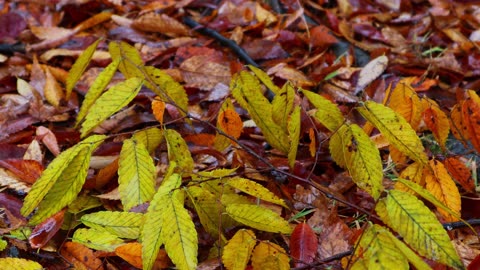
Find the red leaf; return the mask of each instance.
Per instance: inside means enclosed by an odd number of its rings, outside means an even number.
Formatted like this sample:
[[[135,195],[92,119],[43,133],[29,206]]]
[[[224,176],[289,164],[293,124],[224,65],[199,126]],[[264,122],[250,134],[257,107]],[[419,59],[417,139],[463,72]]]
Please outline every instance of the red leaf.
[[[62,210],[57,213],[53,215],[40,224],[36,225],[29,238],[29,242],[32,248],[40,248],[47,244],[50,239],[57,233],[63,223],[65,210]]]
[[[290,249],[292,257],[302,262],[295,262],[295,267],[300,267],[304,265],[304,263],[310,263],[314,260],[318,245],[318,239],[315,233],[308,224],[301,223],[297,225],[292,233],[290,241]]]

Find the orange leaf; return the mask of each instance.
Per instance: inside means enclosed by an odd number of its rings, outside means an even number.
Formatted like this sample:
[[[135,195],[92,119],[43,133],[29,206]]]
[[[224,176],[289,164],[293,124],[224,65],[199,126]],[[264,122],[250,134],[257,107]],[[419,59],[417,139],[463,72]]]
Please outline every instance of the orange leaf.
[[[232,109],[227,109],[219,113],[218,119],[218,123],[220,128],[227,134],[237,139],[239,138],[242,132],[243,128],[243,123],[240,117],[236,111]]]
[[[300,267],[306,264],[303,263],[309,263],[313,262],[318,246],[318,239],[315,233],[308,224],[304,223],[299,223],[295,228],[292,233],[290,241],[290,248],[291,256],[295,259],[301,262],[295,262],[295,267]]]
[[[430,168],[427,167],[424,171],[426,185],[426,189],[432,193],[432,195],[445,205],[447,207],[460,216],[461,204],[461,199],[459,191],[450,175],[442,163],[436,160],[432,160],[429,162]],[[447,221],[457,221],[458,219],[452,216],[446,212],[442,209],[437,209]]]
[[[111,163],[105,167],[99,170],[97,177],[95,179],[95,187],[96,189],[100,189],[104,186],[117,174],[118,168],[118,158]]]
[[[115,250],[116,255],[120,257],[132,265],[138,268],[142,269],[142,256],[141,258],[142,250],[142,244],[137,242],[133,242],[117,247]],[[166,250],[161,249],[154,264],[153,269],[161,269],[168,268],[170,264],[170,261],[165,251]]]
[[[450,124],[452,133],[456,139],[457,138],[460,141],[466,146],[467,142],[470,138],[468,131],[467,122],[466,123],[467,120],[463,118],[462,107],[463,109],[463,101],[458,104],[455,105],[452,109],[450,113]]]
[[[410,85],[410,83],[413,78],[408,78],[399,82],[396,86],[392,91],[390,98],[389,107],[405,118],[416,131],[421,120],[421,105],[420,100],[414,90]]]
[[[75,269],[96,269],[100,270],[104,268],[100,259],[95,256],[92,250],[79,243],[73,242],[66,242],[61,249],[60,254],[69,262],[73,265]]]
[[[209,146],[213,145],[215,140],[215,136],[211,134],[203,133],[199,133],[201,134],[196,134],[186,135],[184,138],[186,142],[189,142],[197,145],[204,146]]]
[[[445,150],[445,145],[450,129],[449,121],[446,114],[442,111],[436,102],[430,99],[426,98],[421,100],[425,103],[423,114],[423,119],[427,127],[433,134],[435,138],[443,150]]]
[[[163,124],[163,119],[166,106],[165,102],[164,102],[158,98],[155,98],[152,102],[152,108],[153,114],[158,121],[162,124]]]
[[[480,99],[474,91],[470,90],[468,92],[469,96],[464,102],[462,106],[462,112],[470,138],[471,143],[478,152],[480,152],[480,132],[476,132],[480,129]]]
[[[23,181],[27,183],[32,184],[39,178],[44,169],[41,163],[35,160],[8,159],[4,160],[0,160],[0,166],[5,168],[17,176]]]
[[[467,192],[472,192],[472,194],[475,190],[475,185],[472,177],[470,169],[461,161],[456,157],[448,157],[444,162],[446,168],[450,174]]]

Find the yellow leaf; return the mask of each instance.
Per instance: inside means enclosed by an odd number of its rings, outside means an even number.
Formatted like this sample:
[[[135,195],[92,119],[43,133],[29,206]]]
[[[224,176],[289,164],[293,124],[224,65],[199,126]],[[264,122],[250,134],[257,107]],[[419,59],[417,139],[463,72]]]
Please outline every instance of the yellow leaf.
[[[29,223],[35,224],[39,223],[53,214],[59,211],[73,201],[82,187],[87,175],[91,154],[95,149],[106,137],[102,135],[95,135],[87,138],[71,148],[63,152],[53,160],[32,187],[31,190],[24,200],[24,204],[21,210],[22,215],[27,216],[38,206],[39,208]]]
[[[86,69],[101,39],[99,39],[93,43],[88,47],[82,53],[75,62],[70,70],[66,80],[66,99],[69,100],[73,88],[82,75]]]
[[[392,93],[389,99],[390,101],[388,105],[391,108],[400,115],[404,117],[406,121],[410,124],[413,129],[417,130],[421,120],[421,110],[422,106],[419,98],[414,89],[410,85],[410,79],[404,79],[397,83],[396,87],[392,91]]]
[[[90,87],[86,94],[79,112],[76,119],[76,127],[84,119],[87,114],[89,110],[95,102],[101,95],[103,91],[107,86],[113,77],[121,60],[117,59],[111,63],[99,74]]]
[[[348,169],[353,181],[362,189],[369,193],[376,201],[383,190],[382,182],[383,178],[382,164],[379,151],[366,133],[357,124],[343,124],[332,136],[330,142],[330,151],[334,160],[341,166]]]
[[[155,118],[163,125],[164,115],[165,110],[166,106],[165,102],[164,102],[157,97],[153,100],[152,101],[151,105],[152,107],[152,111]]]
[[[133,207],[151,200],[155,192],[155,187],[156,171],[154,162],[144,144],[133,139],[126,139],[123,143],[119,158],[118,180],[119,186],[118,188],[123,206],[125,211],[129,210]]]
[[[40,264],[34,261],[18,258],[0,258],[0,269],[19,270],[40,270],[45,269]]]
[[[371,101],[365,102],[363,107],[357,108],[361,115],[369,121],[384,135],[387,140],[399,150],[404,153],[412,159],[423,164],[427,164],[427,157],[424,151],[424,148],[419,138],[408,122],[401,116],[391,109],[375,102]]]
[[[177,82],[169,75],[163,71],[152,66],[147,66],[143,68],[146,88],[147,87],[160,97],[160,99],[166,103],[169,103],[178,106],[180,114],[184,117],[188,111],[188,97],[186,92],[182,85]]]
[[[268,189],[257,183],[253,181],[243,178],[239,177],[235,177],[228,180],[227,184],[245,193],[258,198],[262,200],[287,207],[287,206],[283,200],[279,198]]]
[[[267,241],[265,242],[258,242],[258,244],[253,251],[252,256],[252,265],[254,270],[286,270],[290,269],[289,258],[286,252],[283,248],[276,244]]]
[[[315,118],[324,126],[332,132],[337,130],[344,122],[344,118],[341,112],[336,105],[329,100],[321,96],[310,91],[302,91],[302,92],[317,110],[315,114]]]
[[[44,90],[44,94],[47,101],[51,104],[56,107],[60,107],[60,102],[63,98],[64,96],[63,91],[61,87],[55,78],[50,71],[50,70],[47,66],[46,71],[46,80]]]
[[[405,244],[401,241],[389,231],[385,229],[385,233],[391,240],[395,245],[400,252],[403,253],[404,257],[418,270],[431,270],[432,268],[421,258],[414,252]],[[374,225],[377,226],[379,225]]]
[[[89,110],[82,125],[81,132],[81,136],[84,137],[96,127],[109,117],[120,110],[133,100],[140,90],[143,82],[140,78],[131,78],[112,87],[99,97]]]
[[[274,122],[272,112],[272,104],[265,98],[261,92],[261,86],[258,80],[248,72],[242,71],[242,72],[235,74],[231,82],[230,88],[232,89],[232,94],[238,103],[249,112],[252,119],[261,130],[267,142],[275,148],[285,153],[288,153],[290,146],[287,131]]]
[[[175,190],[172,195],[167,195],[165,210],[161,213],[164,225],[161,231],[161,237],[165,244],[165,250],[178,269],[196,269],[197,264],[198,242],[198,238],[193,221],[187,210],[183,207],[183,201],[178,200],[177,193],[182,192],[179,190]]]
[[[237,221],[241,223],[256,229],[271,232],[289,234],[292,232],[292,229],[286,220],[285,220],[276,213],[269,209],[259,206],[255,205],[243,204],[226,204],[226,210],[227,214]]]
[[[206,189],[196,186],[189,186],[186,190],[186,192],[194,206],[195,210],[199,217],[201,223],[207,232],[211,234],[213,237],[217,238],[219,234],[223,236],[219,230],[220,228],[220,223],[223,218],[222,214],[224,211],[223,207],[214,194],[210,192]]]
[[[240,229],[228,242],[225,246],[223,251],[222,260],[223,263],[228,270],[244,270],[249,262],[251,254],[256,243],[256,237],[253,231],[245,229]]]
[[[143,238],[142,249],[143,269],[148,270],[152,269],[160,249],[160,247],[164,242],[161,236],[161,232],[163,227],[163,218],[162,214],[164,213],[167,204],[168,194],[174,189],[179,187],[181,183],[181,177],[177,174],[172,174],[171,176],[164,178],[160,187],[151,202],[145,215],[145,222],[143,226],[142,234]]]
[[[424,166],[418,162],[414,162],[404,169],[400,174],[400,178],[401,178],[412,181],[413,182],[420,185],[420,186],[424,186],[425,183],[423,175]],[[413,194],[411,190],[400,182],[396,182],[395,185],[395,189],[411,193]]]
[[[447,233],[433,213],[419,200],[413,195],[397,190],[391,190],[386,201],[386,207],[390,221],[389,225],[403,237],[405,242],[421,255],[431,259],[455,268],[459,268],[463,269],[463,265],[454,248]]]
[[[139,213],[130,212],[108,211],[101,211],[83,215],[81,218],[81,222],[93,229],[100,231],[105,231],[110,233],[121,238],[137,239],[140,234],[140,229],[143,224],[143,214]]]
[[[398,249],[389,236],[390,232],[380,226],[375,224],[367,229],[360,239],[359,248],[357,248],[355,255],[358,257],[363,257],[368,265],[367,269],[409,269],[407,259]]]
[[[121,41],[113,41],[109,43],[109,51],[114,61],[118,59],[120,60],[120,64],[119,64],[118,68],[124,76],[128,79],[135,77],[144,78],[144,75],[141,69],[143,66],[143,61],[138,51],[132,46],[125,42]]]
[[[293,107],[294,97],[295,99],[295,93],[293,85],[288,81],[275,96],[272,102],[272,116],[275,123],[278,124],[281,128],[286,129],[289,116],[292,111]]]
[[[183,175],[188,175],[192,173],[194,166],[194,162],[191,156],[190,152],[186,143],[180,134],[176,131],[172,129],[166,129],[164,132],[165,139],[167,143],[168,147],[168,155],[170,161],[175,161],[178,167],[177,167]]]
[[[280,91],[280,88],[274,84],[267,73],[260,69],[251,65],[248,65],[248,67],[264,85],[269,89],[275,94],[277,95]]]
[[[290,139],[290,148],[288,154],[288,159],[290,168],[294,168],[298,147],[300,138],[301,126],[301,110],[299,106],[296,106],[289,118],[287,127]]]
[[[78,243],[82,244],[89,248],[97,250],[113,252],[116,248],[124,243],[124,241],[116,236],[105,231],[101,231],[93,229],[88,229],[82,228],[80,229],[76,229],[72,238],[72,241]]]
[[[449,208],[442,202],[439,200],[426,189],[413,182],[400,178],[396,179],[397,183],[402,183],[405,187],[421,196],[423,198],[431,203],[439,209],[441,209],[446,213],[450,214],[451,216],[455,217],[455,220],[459,220],[463,221],[460,217],[458,213],[455,212]]]
[[[163,131],[157,128],[153,127],[152,127],[134,133],[132,137],[132,139],[133,139],[145,145],[149,153],[153,153],[154,151],[163,140],[164,139],[163,132]]]
[[[450,124],[447,115],[442,111],[437,103],[433,100],[426,98],[422,99],[424,111],[423,109],[423,119],[427,127],[433,134],[436,140],[439,144],[444,151],[446,148],[446,141],[450,131]]]
[[[457,218],[449,214],[442,209],[437,210],[449,221],[458,221],[458,216],[460,216],[461,204],[461,199],[459,191],[455,183],[446,169],[442,163],[436,160],[432,160],[428,163],[430,164],[430,168],[426,168],[424,171],[425,180],[426,184],[426,189],[431,192],[434,197],[436,198],[455,213],[457,214]]]

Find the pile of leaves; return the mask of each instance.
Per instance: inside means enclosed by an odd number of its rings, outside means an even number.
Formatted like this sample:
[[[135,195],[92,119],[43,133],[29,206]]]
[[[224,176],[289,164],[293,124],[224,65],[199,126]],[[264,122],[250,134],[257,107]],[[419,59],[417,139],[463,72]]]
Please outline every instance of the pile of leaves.
[[[480,33],[479,6],[449,1],[259,1],[237,0],[211,1],[72,1],[0,2],[0,216],[0,269],[69,269],[165,269],[312,269],[319,268],[386,269],[478,268],[480,251],[476,228],[478,215],[476,190],[477,162],[480,144],[480,99],[477,93]]]

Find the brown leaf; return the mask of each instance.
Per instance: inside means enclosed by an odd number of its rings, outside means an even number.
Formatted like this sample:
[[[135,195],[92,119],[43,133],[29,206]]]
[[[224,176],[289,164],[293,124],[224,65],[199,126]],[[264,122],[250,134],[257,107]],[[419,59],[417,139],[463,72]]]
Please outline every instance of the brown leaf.
[[[231,78],[230,67],[216,62],[212,62],[210,56],[197,55],[199,56],[194,56],[184,61],[180,66],[182,73],[184,79],[188,86],[192,87],[196,87],[205,90],[209,90],[216,86],[218,83],[222,83],[226,85],[229,85]]]
[[[161,33],[170,36],[174,37],[181,36],[186,36],[189,31],[187,27],[175,19],[170,17],[165,14],[159,14],[151,12],[144,15],[134,20],[131,27],[140,31],[153,32]]]
[[[41,126],[39,126],[36,130],[36,134],[43,143],[49,149],[51,153],[57,156],[60,154],[60,150],[57,139],[51,130],[45,127]]]

